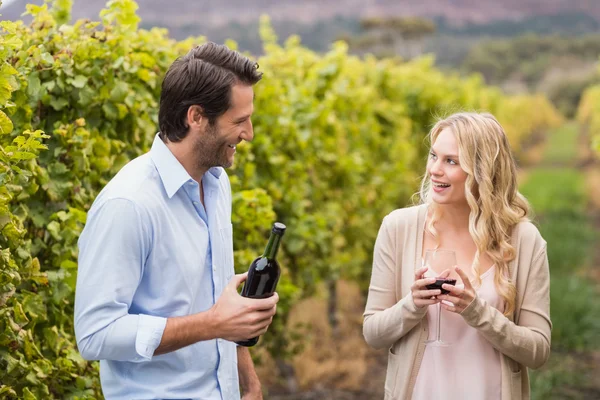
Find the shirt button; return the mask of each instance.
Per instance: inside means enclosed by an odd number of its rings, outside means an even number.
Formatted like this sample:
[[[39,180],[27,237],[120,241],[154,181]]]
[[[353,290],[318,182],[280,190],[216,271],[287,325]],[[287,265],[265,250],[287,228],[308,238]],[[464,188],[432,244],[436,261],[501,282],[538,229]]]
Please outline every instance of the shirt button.
[[[195,201],[192,203],[195,205],[199,205],[199,202]]]
[[[194,186],[196,185],[196,183],[191,181],[187,183],[189,184],[187,185]]]

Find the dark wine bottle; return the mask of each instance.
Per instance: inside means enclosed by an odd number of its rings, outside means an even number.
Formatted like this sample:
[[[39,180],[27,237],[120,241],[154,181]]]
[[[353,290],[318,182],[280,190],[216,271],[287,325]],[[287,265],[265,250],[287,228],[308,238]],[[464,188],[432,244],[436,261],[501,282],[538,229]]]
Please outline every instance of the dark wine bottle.
[[[276,221],[273,225],[268,243],[262,256],[255,259],[250,265],[247,278],[242,290],[241,295],[245,297],[258,299],[272,296],[275,291],[280,275],[280,268],[278,263],[276,257],[282,237],[286,229],[285,225]],[[258,337],[235,343],[239,345],[249,347],[254,346],[258,341]]]

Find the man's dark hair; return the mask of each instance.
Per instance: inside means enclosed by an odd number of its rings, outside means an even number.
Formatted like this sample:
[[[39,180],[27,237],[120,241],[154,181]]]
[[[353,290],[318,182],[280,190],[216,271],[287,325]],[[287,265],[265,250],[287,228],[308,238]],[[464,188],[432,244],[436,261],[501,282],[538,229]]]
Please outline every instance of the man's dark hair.
[[[190,106],[197,105],[201,107],[203,116],[207,118],[210,125],[214,125],[216,119],[227,111],[231,105],[231,87],[238,83],[253,85],[261,79],[262,73],[257,71],[258,64],[237,52],[229,49],[225,46],[209,42],[191,49],[185,56],[179,58],[172,64],[167,72],[162,84],[159,113],[159,126],[162,140],[166,138],[172,142],[179,142],[187,135],[188,127],[186,121],[187,112]]]

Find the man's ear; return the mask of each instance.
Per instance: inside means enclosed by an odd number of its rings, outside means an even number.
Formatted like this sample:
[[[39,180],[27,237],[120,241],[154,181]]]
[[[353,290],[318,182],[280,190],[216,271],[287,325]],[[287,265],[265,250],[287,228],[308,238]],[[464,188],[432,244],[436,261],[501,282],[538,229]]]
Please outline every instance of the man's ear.
[[[202,115],[202,108],[198,105],[193,105],[188,108],[187,115],[187,126],[193,129],[198,129],[202,127],[205,123],[206,118]]]

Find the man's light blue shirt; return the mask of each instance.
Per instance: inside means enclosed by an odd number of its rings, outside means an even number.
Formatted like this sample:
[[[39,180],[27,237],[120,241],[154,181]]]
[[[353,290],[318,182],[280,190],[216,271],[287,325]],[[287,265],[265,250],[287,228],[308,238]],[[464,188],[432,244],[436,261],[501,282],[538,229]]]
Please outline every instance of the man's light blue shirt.
[[[159,346],[168,317],[184,316],[210,310],[234,274],[231,214],[231,190],[227,175],[222,168],[212,168],[202,178],[206,208],[201,204],[199,187],[157,135],[150,152],[131,161],[108,183],[95,200],[88,214],[86,225],[79,240],[79,259],[75,306],[75,331],[80,352],[85,359],[100,360],[100,375],[104,396],[108,399],[240,399],[236,344],[222,339],[203,341],[170,353],[153,357],[154,350]]]

